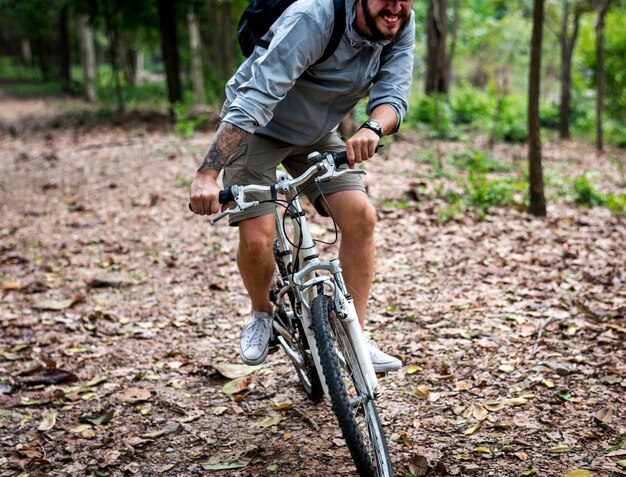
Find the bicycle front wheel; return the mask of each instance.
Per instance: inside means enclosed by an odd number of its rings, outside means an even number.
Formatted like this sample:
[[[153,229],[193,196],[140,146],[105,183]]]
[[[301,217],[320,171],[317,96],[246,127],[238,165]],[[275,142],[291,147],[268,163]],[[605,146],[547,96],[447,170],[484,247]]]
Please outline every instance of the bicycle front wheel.
[[[313,301],[311,308],[312,322],[323,371],[330,397],[333,411],[336,416],[343,435],[357,469],[358,474],[363,477],[394,477],[386,440],[374,401],[368,396],[365,380],[345,326],[335,315],[334,303],[331,297],[319,294]]]

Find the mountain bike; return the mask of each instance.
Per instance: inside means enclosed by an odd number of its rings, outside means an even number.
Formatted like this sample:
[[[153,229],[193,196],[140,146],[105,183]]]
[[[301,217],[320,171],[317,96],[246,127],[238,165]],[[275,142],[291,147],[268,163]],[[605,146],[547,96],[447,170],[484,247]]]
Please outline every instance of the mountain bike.
[[[274,305],[273,324],[274,341],[281,347],[292,362],[307,395],[316,402],[325,396],[331,400],[333,410],[359,475],[365,477],[393,477],[393,472],[386,440],[375,403],[377,380],[354,305],[343,278],[341,265],[338,259],[326,261],[320,259],[299,199],[304,189],[347,173],[365,173],[358,169],[338,168],[347,162],[346,153],[315,153],[307,157],[312,166],[299,177],[291,178],[284,172],[278,170],[276,184],[269,186],[257,185],[233,186],[220,192],[219,203],[234,203],[232,208],[222,211],[211,219],[212,224],[229,215],[254,207],[266,201],[246,200],[246,194],[259,191],[271,192],[269,201],[277,205],[275,214],[276,230],[274,253],[276,268],[270,299]]]

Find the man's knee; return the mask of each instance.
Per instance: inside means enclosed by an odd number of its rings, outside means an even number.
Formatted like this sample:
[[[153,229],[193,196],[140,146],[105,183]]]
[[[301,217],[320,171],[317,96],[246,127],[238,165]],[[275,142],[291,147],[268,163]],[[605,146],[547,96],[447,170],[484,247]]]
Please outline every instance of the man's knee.
[[[376,211],[372,204],[365,197],[361,200],[358,200],[351,204],[349,212],[340,227],[344,235],[350,235],[358,237],[367,238],[373,236],[375,227],[377,220]]]
[[[272,249],[274,237],[274,226],[273,217],[260,217],[258,218],[242,221],[239,225],[240,235],[239,250],[247,254],[254,256],[259,256],[266,253]]]

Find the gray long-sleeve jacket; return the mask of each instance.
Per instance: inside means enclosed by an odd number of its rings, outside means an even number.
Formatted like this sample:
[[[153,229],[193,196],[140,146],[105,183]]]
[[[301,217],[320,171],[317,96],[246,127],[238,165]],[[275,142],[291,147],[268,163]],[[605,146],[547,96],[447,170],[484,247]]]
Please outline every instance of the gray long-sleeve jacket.
[[[355,12],[355,0],[346,0],[346,30],[340,43],[332,56],[322,64],[314,64],[322,56],[333,30],[334,12],[332,0],[298,0],[288,7],[263,39],[271,40],[268,50],[257,47],[254,52],[241,66],[226,86],[226,101],[222,114],[222,120],[233,124],[250,133],[258,133],[297,145],[306,145],[315,142],[337,127],[339,123],[361,99],[369,94],[368,114],[382,103],[393,108],[401,122],[408,108],[408,97],[412,75],[414,51],[415,21],[413,11],[407,25],[391,47],[383,50],[388,41],[371,41],[359,35],[354,28]]]

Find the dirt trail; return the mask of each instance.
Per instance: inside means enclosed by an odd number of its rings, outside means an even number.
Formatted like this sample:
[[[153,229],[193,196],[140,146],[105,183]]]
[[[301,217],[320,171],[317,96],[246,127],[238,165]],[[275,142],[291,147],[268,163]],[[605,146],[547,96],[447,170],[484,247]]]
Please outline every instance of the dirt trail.
[[[211,137],[206,131],[184,139],[141,122],[102,127],[64,126],[20,131],[0,137],[0,445],[0,476],[192,476],[314,476],[355,475],[327,402],[315,405],[307,401],[283,353],[273,353],[238,395],[225,394],[222,363],[238,364],[237,339],[249,309],[235,265],[236,231],[221,223],[214,227],[186,210],[187,184]],[[579,208],[551,202],[548,219],[535,219],[513,209],[496,209],[485,222],[468,215],[442,225],[437,219],[435,199],[408,200],[404,209],[388,205],[427,179],[428,168],[420,158],[433,145],[410,131],[367,165],[369,191],[379,213],[376,275],[370,304],[368,329],[383,347],[401,357],[407,366],[382,380],[381,410],[397,475],[562,476],[574,469],[589,469],[593,477],[626,474],[618,464],[626,434],[624,414],[626,306],[626,225],[604,208]],[[546,144],[547,158],[569,177],[588,167],[619,177],[608,157],[595,159],[586,145]],[[1,123],[14,129],[26,115],[49,115],[56,110],[47,102],[0,98]],[[522,147],[500,146],[493,156],[509,163],[524,154]],[[327,242],[334,237],[330,221],[314,217],[315,229]],[[444,152],[468,147],[461,143],[441,143]],[[44,375],[58,384],[35,384]],[[233,467],[228,470],[205,470],[219,464]],[[325,254],[337,253],[334,245],[322,247]]]

